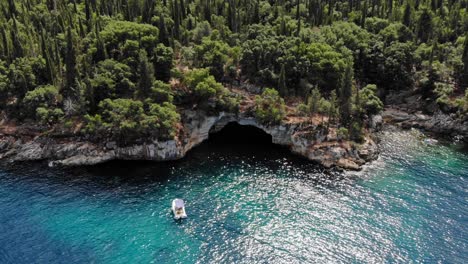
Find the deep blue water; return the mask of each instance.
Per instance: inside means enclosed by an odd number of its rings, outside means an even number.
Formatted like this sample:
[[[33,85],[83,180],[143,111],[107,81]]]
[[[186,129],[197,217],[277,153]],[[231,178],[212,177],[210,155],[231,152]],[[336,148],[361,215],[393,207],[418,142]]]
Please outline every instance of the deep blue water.
[[[191,152],[188,157],[178,162],[164,163],[134,162],[114,162],[95,167],[67,169],[48,168],[44,163],[4,165],[0,169],[0,263],[466,263],[468,256],[468,155],[452,146],[426,146],[409,132],[387,132],[382,143],[383,151],[381,158],[363,171],[355,173],[325,172],[315,165],[289,154],[282,149],[266,145],[253,145],[208,143]],[[182,222],[173,222],[169,205],[176,196],[185,199],[189,218]]]

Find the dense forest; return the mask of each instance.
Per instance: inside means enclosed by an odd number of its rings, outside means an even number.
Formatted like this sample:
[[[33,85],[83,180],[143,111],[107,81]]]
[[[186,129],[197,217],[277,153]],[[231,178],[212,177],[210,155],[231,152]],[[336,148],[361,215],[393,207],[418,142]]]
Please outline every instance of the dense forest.
[[[366,118],[382,110],[386,95],[413,88],[425,101],[436,103],[442,111],[466,118],[468,111],[468,25],[467,0],[189,0],[1,0],[0,8],[0,111],[11,120],[34,123],[46,128],[72,129],[76,132],[116,138],[147,137],[166,139],[174,137],[180,126],[182,109],[200,109],[208,112],[239,111],[240,98],[231,88],[246,86],[258,87],[262,94],[256,97],[253,114],[264,123],[281,122],[287,111],[285,105],[292,101],[298,115],[322,115],[340,127],[340,132],[358,141]]]

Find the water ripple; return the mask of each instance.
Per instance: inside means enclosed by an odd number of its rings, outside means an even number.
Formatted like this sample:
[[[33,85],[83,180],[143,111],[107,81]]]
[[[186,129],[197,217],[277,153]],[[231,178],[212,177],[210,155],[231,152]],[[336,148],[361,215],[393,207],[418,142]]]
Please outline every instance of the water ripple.
[[[27,262],[162,263],[462,263],[468,258],[467,246],[468,200],[468,158],[466,154],[444,145],[426,146],[412,132],[384,132],[381,158],[360,172],[344,173],[325,171],[299,158],[289,156],[279,148],[220,147],[209,145],[192,152],[186,159],[173,163],[111,163],[97,167],[66,170],[51,169],[41,164],[30,164],[0,169],[0,263]],[[189,217],[185,222],[173,222],[169,208],[170,202],[176,196],[186,200]]]

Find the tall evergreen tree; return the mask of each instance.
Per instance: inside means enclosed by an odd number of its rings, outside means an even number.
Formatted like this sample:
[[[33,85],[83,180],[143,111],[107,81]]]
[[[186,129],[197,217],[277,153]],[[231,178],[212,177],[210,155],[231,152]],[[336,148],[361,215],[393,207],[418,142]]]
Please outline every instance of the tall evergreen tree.
[[[411,25],[411,18],[412,12],[411,7],[409,3],[408,1],[405,7],[403,19],[403,24],[408,27],[412,26]]]
[[[417,35],[419,40],[423,42],[427,42],[431,38],[432,34],[433,27],[432,16],[430,12],[427,8],[424,8],[421,14],[418,22]]]
[[[286,84],[286,75],[284,63],[281,67],[278,84],[278,91],[280,94],[280,95],[284,97],[288,95],[288,92]]]
[[[48,49],[47,43],[45,39],[45,35],[44,30],[41,34],[41,41],[42,57],[45,59],[46,63],[46,68],[47,74],[46,74],[48,81],[54,82],[54,76],[53,67],[51,59],[49,50]]]
[[[465,34],[464,48],[462,58],[463,64],[464,64],[462,76],[462,88],[463,90],[467,90],[468,88],[468,34]]]
[[[147,54],[144,50],[141,50],[139,54],[139,84],[138,82],[139,96],[142,98],[147,98],[149,95],[153,84],[154,78],[154,71],[153,66],[149,63],[148,59]]]
[[[170,46],[168,33],[167,30],[165,22],[164,15],[162,14],[160,14],[159,19],[159,41],[163,43],[164,45],[169,46]]]
[[[24,50],[21,42],[18,35],[19,33],[18,27],[17,25],[17,21],[15,17],[13,17],[13,28],[14,29],[10,30],[11,37],[13,44],[13,58],[19,58],[24,56]]]
[[[2,25],[0,33],[2,38],[3,56],[8,62],[10,58],[10,54],[8,40],[7,35],[5,29]]]
[[[297,0],[296,7],[296,15],[297,25],[296,36],[299,36],[300,34],[301,27],[301,23],[300,6],[300,0]]]
[[[66,74],[65,85],[62,91],[63,96],[65,100],[71,100],[71,102],[75,103],[78,101],[79,93],[77,85],[77,80],[76,57],[76,53],[73,41],[73,37],[71,27],[68,27],[66,36],[67,42],[67,46],[65,59],[66,69]]]
[[[352,105],[351,106],[352,90],[352,78],[353,80],[352,66],[348,65],[346,68],[344,76],[343,83],[340,94],[340,117],[341,121],[344,125],[348,125],[350,124]]]

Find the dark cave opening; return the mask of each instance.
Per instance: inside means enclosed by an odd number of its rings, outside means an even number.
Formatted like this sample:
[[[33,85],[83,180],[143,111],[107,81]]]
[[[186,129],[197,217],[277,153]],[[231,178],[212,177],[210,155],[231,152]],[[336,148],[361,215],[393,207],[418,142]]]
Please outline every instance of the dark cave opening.
[[[261,145],[265,146],[269,145],[273,145],[272,140],[272,136],[268,134],[261,129],[253,126],[247,125],[241,125],[235,122],[229,123],[218,132],[210,133],[209,142],[214,144],[221,145]]]

